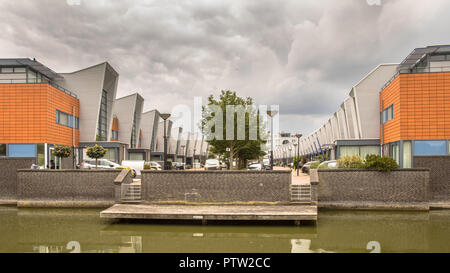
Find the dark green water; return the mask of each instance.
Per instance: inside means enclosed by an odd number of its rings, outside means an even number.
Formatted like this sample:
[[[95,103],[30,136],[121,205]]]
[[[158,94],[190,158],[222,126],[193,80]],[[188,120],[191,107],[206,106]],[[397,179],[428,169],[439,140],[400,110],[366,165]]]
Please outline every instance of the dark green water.
[[[311,252],[355,252],[368,253],[367,246],[369,242],[377,242],[381,252],[450,252],[450,211],[433,211],[429,213],[369,212],[320,212],[318,224],[314,226],[297,227],[293,226],[252,226],[230,225],[226,226],[176,225],[144,223],[127,223],[106,221],[99,218],[99,210],[67,210],[19,209],[8,207],[0,207],[0,252],[68,252],[75,249],[67,245],[73,241],[72,246],[80,246],[81,252],[107,253],[112,252],[143,252],[147,253],[166,252],[202,252],[224,253],[243,252],[272,253]]]

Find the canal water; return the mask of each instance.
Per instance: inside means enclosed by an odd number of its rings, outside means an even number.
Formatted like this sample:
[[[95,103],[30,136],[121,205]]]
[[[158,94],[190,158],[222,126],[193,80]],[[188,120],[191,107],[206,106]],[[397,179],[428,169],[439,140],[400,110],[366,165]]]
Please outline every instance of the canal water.
[[[373,251],[385,253],[398,252],[450,252],[450,211],[433,211],[429,213],[405,212],[386,212],[320,211],[318,225],[297,227],[289,225],[213,225],[209,226],[144,222],[118,222],[99,219],[99,210],[86,210],[60,209],[56,210],[40,209],[18,209],[10,207],[0,207],[0,252],[66,253],[71,252],[104,253],[161,253],[236,253],[256,252],[261,253],[291,253],[332,252],[343,253],[347,252],[368,253]]]

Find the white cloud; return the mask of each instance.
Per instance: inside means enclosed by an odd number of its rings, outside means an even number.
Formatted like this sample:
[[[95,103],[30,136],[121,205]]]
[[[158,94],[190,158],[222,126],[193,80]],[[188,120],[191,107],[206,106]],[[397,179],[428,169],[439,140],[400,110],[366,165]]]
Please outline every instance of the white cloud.
[[[282,129],[309,133],[324,123],[339,106],[355,83],[380,63],[400,62],[414,47],[447,43],[450,2],[445,0],[384,0],[381,6],[367,4],[366,0],[328,0],[288,1],[262,0],[246,1],[236,0],[222,1],[204,0],[200,1],[128,0],[81,1],[81,6],[71,6],[60,0],[16,1],[0,0],[2,34],[0,38],[1,57],[35,57],[56,71],[67,72],[108,60],[120,73],[119,96],[138,91],[146,98],[146,110],[157,108],[168,112],[173,105],[182,104],[192,105],[194,96],[206,97],[212,93],[218,94],[220,90],[233,89],[243,96],[252,96],[258,104],[280,104]]]

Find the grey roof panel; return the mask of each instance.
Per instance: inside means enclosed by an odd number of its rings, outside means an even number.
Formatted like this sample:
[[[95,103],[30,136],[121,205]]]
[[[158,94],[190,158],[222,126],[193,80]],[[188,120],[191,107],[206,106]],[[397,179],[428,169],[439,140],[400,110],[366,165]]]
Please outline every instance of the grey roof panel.
[[[23,58],[19,59],[0,59],[0,66],[27,66],[40,73],[52,80],[57,79],[61,79],[64,77],[63,76],[55,72],[46,66],[39,62],[35,60],[33,60],[26,58]]]

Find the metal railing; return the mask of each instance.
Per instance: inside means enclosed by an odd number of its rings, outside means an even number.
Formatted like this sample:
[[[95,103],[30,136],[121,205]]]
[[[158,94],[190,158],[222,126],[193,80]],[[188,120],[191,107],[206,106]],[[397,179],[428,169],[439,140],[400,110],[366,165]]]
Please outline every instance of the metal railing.
[[[382,91],[394,81],[399,75],[404,74],[418,74],[431,73],[435,73],[450,72],[450,66],[433,67],[429,67],[429,66],[425,68],[416,68],[412,71],[406,70],[399,70],[389,81],[385,83],[381,89],[381,91]]]
[[[0,84],[48,84],[61,91],[75,98],[78,98],[76,94],[57,84],[53,82],[49,81],[37,81],[39,80],[34,81],[23,79],[0,79]]]

